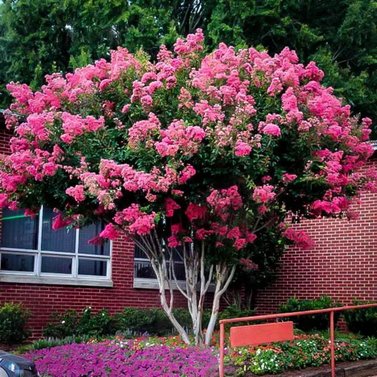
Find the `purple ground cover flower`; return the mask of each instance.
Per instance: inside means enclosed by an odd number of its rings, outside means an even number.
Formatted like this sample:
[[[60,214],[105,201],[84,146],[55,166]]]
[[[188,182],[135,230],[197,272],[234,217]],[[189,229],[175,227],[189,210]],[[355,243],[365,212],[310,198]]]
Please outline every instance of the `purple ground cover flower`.
[[[43,376],[60,377],[119,377],[123,376],[134,377],[215,377],[217,373],[217,360],[210,349],[201,349],[193,347],[184,348],[172,348],[162,345],[156,345],[138,350],[134,350],[131,343],[126,343],[122,348],[115,344],[107,343],[96,343],[92,344],[72,344],[29,352],[24,356],[35,361],[38,370]]]

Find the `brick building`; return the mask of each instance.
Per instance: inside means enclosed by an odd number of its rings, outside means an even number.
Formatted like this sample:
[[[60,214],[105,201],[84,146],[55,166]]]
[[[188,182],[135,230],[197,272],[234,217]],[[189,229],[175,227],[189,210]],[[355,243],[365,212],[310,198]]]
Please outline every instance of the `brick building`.
[[[42,327],[49,319],[52,312],[74,309],[79,310],[90,305],[94,310],[106,308],[113,312],[121,311],[125,306],[150,307],[160,306],[156,281],[153,277],[149,263],[134,247],[132,243],[124,239],[100,247],[88,245],[87,241],[98,232],[100,223],[80,230],[60,230],[56,232],[51,231],[52,210],[44,207],[35,219],[23,216],[22,212],[17,213],[4,210],[2,215],[0,245],[0,304],[7,301],[22,302],[32,313],[30,324],[34,336],[40,335]],[[377,300],[377,213],[377,194],[365,194],[359,207],[360,217],[354,221],[326,219],[305,221],[298,225],[308,230],[316,243],[314,250],[304,251],[293,248],[288,249],[283,256],[276,281],[269,287],[259,293],[257,304],[259,312],[271,312],[289,297],[311,298],[326,294],[344,303],[348,303],[354,299]],[[4,124],[0,118],[0,154],[8,153],[10,135],[5,129]],[[183,300],[178,299],[178,304],[184,305]]]

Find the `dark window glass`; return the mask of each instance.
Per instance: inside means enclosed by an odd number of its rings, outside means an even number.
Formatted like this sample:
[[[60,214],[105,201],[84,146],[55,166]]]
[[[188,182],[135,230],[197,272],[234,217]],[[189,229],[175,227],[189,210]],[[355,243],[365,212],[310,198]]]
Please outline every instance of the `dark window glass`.
[[[103,261],[84,259],[79,259],[79,269],[78,271],[79,275],[91,275],[102,276],[106,276],[107,268],[107,262]]]
[[[135,246],[135,258],[140,259],[145,259],[143,260],[134,260],[134,276],[138,278],[143,278],[156,279],[156,276],[149,261],[148,262],[147,257],[141,249],[137,246]],[[181,251],[181,248],[177,248],[177,250],[173,250],[173,255],[174,267],[175,273],[177,280],[185,280],[185,274],[184,265],[182,259],[180,255]]]
[[[42,257],[42,261],[41,272],[48,273],[69,274],[71,274],[72,268],[72,258],[49,257],[48,257]]]
[[[53,219],[57,214],[53,210],[48,208],[44,208],[43,211],[42,236],[42,242],[41,246],[42,250],[48,251],[67,252],[75,252],[75,241],[76,233],[75,229],[71,228],[62,228],[58,230],[54,231],[52,228],[52,223]]]
[[[2,253],[1,256],[1,270],[12,271],[16,271],[33,272],[34,270],[34,256],[26,255],[20,255],[14,254]]]
[[[143,261],[135,260],[134,263],[134,277],[139,278],[156,279],[156,276],[149,261]]]
[[[1,247],[25,249],[37,249],[38,225],[38,217],[32,218],[28,216],[24,216],[24,211],[20,210],[12,211],[8,209],[3,209],[2,218]]]
[[[97,236],[103,229],[103,225],[100,223],[94,223],[96,224],[91,224],[80,229],[79,234],[79,239],[78,252],[83,254],[106,255],[106,256],[110,255],[110,242],[106,241],[102,244],[98,244],[94,245],[87,242]]]

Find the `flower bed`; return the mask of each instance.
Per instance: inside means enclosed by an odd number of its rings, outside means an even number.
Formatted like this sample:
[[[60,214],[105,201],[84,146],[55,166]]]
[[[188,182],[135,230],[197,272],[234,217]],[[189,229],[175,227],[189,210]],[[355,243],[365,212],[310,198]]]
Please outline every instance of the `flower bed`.
[[[29,352],[23,356],[33,360],[42,376],[57,377],[65,376],[70,377],[90,376],[95,377],[117,377],[121,376],[150,377],[164,376],[169,377],[212,377],[217,375],[217,360],[210,349],[200,349],[193,347],[181,348],[162,345],[155,345],[140,347],[140,343],[128,342],[109,342],[63,345]]]
[[[38,369],[43,377],[56,377],[60,376],[73,377],[121,376],[146,377],[160,376],[169,377],[217,377],[218,351],[217,347],[202,349],[185,345],[178,336],[170,337],[143,337],[132,340],[126,340],[120,337],[110,340],[98,342],[62,344],[66,340],[61,340],[59,346],[53,346],[55,342],[37,342],[32,346],[34,349],[23,355],[35,361]],[[226,361],[226,370],[229,376],[248,376],[278,373],[290,370],[321,366],[330,362],[330,352],[328,338],[324,335],[316,334],[314,335],[297,335],[294,341],[256,347],[243,347],[227,350]],[[336,361],[355,361],[359,360],[377,358],[377,338],[365,338],[353,335],[337,334],[336,347]],[[50,348],[37,349],[43,346]],[[68,343],[73,340],[67,339]]]
[[[313,335],[298,335],[295,340],[289,342],[277,343],[268,346],[248,347],[241,347],[231,350],[226,357],[226,364],[229,366],[235,366],[233,376],[249,376],[251,372],[255,375],[261,375],[269,373],[280,373],[288,370],[319,366],[330,363],[330,349],[329,342],[327,338],[318,334]],[[335,355],[337,361],[355,361],[359,360],[377,358],[377,338],[363,338],[350,335],[337,336],[335,347]]]

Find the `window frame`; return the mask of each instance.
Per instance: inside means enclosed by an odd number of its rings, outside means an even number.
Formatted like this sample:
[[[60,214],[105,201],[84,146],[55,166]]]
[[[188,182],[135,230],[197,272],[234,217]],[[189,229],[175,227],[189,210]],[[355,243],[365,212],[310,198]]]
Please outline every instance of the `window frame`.
[[[32,272],[28,271],[19,271],[3,270],[0,268],[0,282],[19,282],[49,284],[78,285],[107,286],[112,286],[112,258],[113,246],[112,241],[109,241],[109,251],[108,255],[101,255],[79,252],[79,245],[80,229],[69,229],[75,233],[74,237],[75,241],[75,248],[74,252],[63,252],[47,250],[42,250],[43,209],[43,205],[39,211],[38,218],[37,249],[26,249],[0,246],[0,266],[1,262],[2,254],[23,255],[34,256],[34,268]],[[42,272],[42,257],[70,258],[72,262],[71,269],[71,274],[47,272]],[[106,262],[106,273],[104,276],[98,275],[86,275],[78,273],[79,267],[80,259],[103,262]]]
[[[147,289],[159,289],[159,285],[156,277],[154,278],[145,278],[137,276],[137,262],[148,263],[146,264],[151,265],[151,263],[147,257],[142,258],[139,256],[135,257],[137,246],[138,245],[134,244],[134,250],[133,269],[134,273],[133,286],[134,288]],[[186,289],[186,281],[177,279],[177,282],[173,281],[171,282],[173,289],[178,289],[176,285],[178,284],[181,288]],[[176,263],[184,265],[184,261],[174,261]]]

